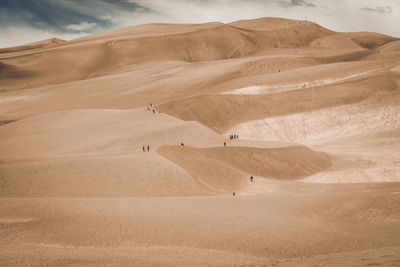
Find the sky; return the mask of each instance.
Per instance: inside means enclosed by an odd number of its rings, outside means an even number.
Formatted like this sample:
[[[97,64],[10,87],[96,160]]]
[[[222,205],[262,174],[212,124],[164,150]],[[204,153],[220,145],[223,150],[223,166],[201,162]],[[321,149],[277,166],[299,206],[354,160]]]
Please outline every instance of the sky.
[[[244,19],[251,19],[263,17],[280,17],[292,19],[307,19],[329,29],[342,32],[369,31],[400,37],[400,0],[0,0],[0,47],[7,47],[19,45],[55,37],[65,40],[69,40],[104,31],[119,28],[150,23],[200,23],[216,21],[226,23]]]

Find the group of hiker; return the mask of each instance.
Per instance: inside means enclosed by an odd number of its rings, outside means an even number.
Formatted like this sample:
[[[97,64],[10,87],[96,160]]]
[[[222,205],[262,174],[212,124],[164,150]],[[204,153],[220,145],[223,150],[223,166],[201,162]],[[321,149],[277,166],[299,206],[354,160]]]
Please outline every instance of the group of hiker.
[[[146,107],[146,111],[152,111],[153,114],[157,113],[156,112],[155,108],[153,106],[151,102],[149,105],[149,106]],[[161,113],[161,111],[158,111],[158,113]]]
[[[239,135],[237,134],[231,134],[230,136],[230,140],[237,139],[239,138]]]
[[[145,152],[146,152],[146,147],[144,144],[142,147],[142,151]],[[147,146],[147,152],[151,151],[150,150],[150,146],[148,144]],[[184,147],[184,143],[182,142],[181,141],[181,146]]]

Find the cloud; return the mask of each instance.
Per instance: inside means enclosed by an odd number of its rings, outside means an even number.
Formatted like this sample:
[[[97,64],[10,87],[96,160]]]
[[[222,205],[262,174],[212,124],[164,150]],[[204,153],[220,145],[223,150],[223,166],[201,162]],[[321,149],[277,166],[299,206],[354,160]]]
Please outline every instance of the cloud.
[[[65,28],[69,30],[78,31],[83,31],[88,30],[96,26],[96,23],[83,22],[79,24],[71,24],[66,26]]]
[[[281,0],[277,3],[282,7],[287,8],[299,6],[308,7],[316,7],[316,5],[312,3],[307,2],[303,0],[293,0],[287,1]]]
[[[361,8],[361,10],[365,11],[376,12],[382,14],[392,13],[393,12],[393,8],[390,6],[378,6],[374,8],[366,7]]]
[[[51,0],[2,0],[0,7],[0,25],[3,27],[15,27],[21,25],[28,25],[32,28],[34,28],[52,33],[64,34],[82,32],[91,33],[112,28],[119,23],[116,21],[109,18],[116,17],[121,13],[131,12],[131,14],[149,11],[145,7],[140,5],[133,1],[125,0],[59,0],[55,1]]]

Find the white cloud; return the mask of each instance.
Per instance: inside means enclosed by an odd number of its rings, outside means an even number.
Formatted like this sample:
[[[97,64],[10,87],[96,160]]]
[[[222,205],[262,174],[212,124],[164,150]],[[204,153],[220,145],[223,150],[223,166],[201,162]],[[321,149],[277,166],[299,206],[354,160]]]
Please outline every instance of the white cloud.
[[[83,22],[79,24],[71,24],[66,26],[65,28],[69,30],[78,31],[83,31],[88,30],[96,26],[96,23]]]
[[[366,6],[360,9],[366,11],[377,12],[382,14],[387,13],[391,13],[392,11],[392,7],[388,6],[378,6],[374,8],[368,7]]]

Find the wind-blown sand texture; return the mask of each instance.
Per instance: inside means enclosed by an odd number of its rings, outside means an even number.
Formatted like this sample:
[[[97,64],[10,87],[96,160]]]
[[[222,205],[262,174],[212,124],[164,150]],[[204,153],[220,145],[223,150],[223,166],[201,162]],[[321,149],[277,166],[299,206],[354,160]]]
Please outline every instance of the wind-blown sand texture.
[[[336,33],[311,22],[272,18],[263,18],[232,23],[180,24],[150,24],[110,31],[67,42],[57,39],[52,39],[17,47],[0,49],[0,265],[39,266],[43,265],[120,266],[238,266],[242,265],[265,266],[358,266],[369,265],[398,266],[400,260],[400,40],[376,33]],[[240,136],[231,140],[233,134]]]

